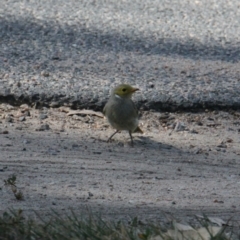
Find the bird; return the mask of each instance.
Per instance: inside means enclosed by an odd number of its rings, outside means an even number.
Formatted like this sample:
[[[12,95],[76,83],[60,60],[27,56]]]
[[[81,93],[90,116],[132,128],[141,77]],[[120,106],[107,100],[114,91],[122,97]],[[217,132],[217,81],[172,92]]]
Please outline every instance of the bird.
[[[132,94],[139,90],[140,89],[130,86],[132,85],[126,84],[121,84],[117,86],[112,90],[110,97],[105,106],[103,110],[103,114],[107,119],[109,123],[116,131],[108,138],[107,143],[111,140],[114,135],[122,130],[127,130],[129,133],[131,139],[131,143],[133,147],[133,142],[132,133],[138,132],[143,133],[143,132],[138,125],[139,121],[138,111],[133,101],[132,100]]]

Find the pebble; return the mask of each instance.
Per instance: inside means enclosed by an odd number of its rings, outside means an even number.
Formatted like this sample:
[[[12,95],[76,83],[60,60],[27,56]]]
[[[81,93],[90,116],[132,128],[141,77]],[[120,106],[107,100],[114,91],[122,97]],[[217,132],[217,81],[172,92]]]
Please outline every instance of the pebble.
[[[49,117],[48,116],[47,114],[40,114],[39,117],[40,120],[43,120]]]
[[[169,117],[169,113],[164,113],[159,116],[159,120],[166,119],[170,118]]]
[[[23,142],[25,144],[29,144],[31,142],[28,140],[24,139]]]
[[[176,132],[181,131],[182,131],[186,130],[186,126],[184,122],[177,121],[174,129]]]
[[[194,134],[198,134],[200,132],[196,131],[198,130],[192,129],[188,132]]]
[[[103,153],[99,151],[94,151],[93,154],[98,154],[98,155]]]
[[[227,145],[225,144],[220,144],[216,146],[219,148],[227,148]]]
[[[40,127],[34,130],[38,131],[45,131],[50,130],[50,126],[48,124],[44,124],[40,126]]]
[[[60,102],[56,101],[52,102],[48,105],[51,107],[59,107],[61,105]]]
[[[2,134],[9,134],[9,131],[8,130],[4,130],[0,132]]]
[[[193,152],[196,154],[200,154],[204,151],[200,148],[197,149]]]
[[[72,144],[72,148],[76,148],[80,146],[77,144]]]
[[[94,193],[88,192],[88,193],[89,197],[95,196],[92,194]]]
[[[221,148],[216,148],[216,151],[220,152],[224,152],[225,154],[226,150],[227,149]]]
[[[50,76],[49,72],[43,71],[42,70],[41,75],[45,77],[49,77]]]
[[[5,122],[8,123],[12,123],[13,122],[13,118],[10,116],[6,116],[5,118]]]
[[[25,116],[21,116],[20,118],[19,116],[19,121],[21,121],[21,122],[26,120]]]
[[[50,148],[46,151],[50,154],[53,155],[57,155],[60,151],[55,149]]]
[[[29,106],[26,104],[22,104],[21,106],[20,104],[20,108],[24,110],[24,111],[29,110]]]

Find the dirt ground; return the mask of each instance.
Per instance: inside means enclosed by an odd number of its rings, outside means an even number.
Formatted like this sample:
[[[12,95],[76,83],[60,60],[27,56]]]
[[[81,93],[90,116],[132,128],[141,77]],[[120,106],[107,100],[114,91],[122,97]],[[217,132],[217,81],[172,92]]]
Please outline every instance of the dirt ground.
[[[105,142],[114,131],[104,119],[91,113],[85,114],[78,111],[74,112],[66,107],[51,109],[44,108],[40,110],[23,105],[19,107],[15,107],[5,104],[0,104],[0,177],[1,181],[0,190],[1,197],[0,206],[1,214],[9,208],[23,209],[25,213],[40,212],[42,216],[49,214],[49,208],[62,212],[72,209],[80,212],[87,208],[99,213],[105,218],[127,220],[136,215],[142,221],[152,220],[156,221],[166,219],[175,218],[180,221],[188,221],[196,215],[205,213],[210,217],[217,217],[226,221],[231,217],[235,223],[240,223],[240,112],[226,112],[219,111],[196,113],[170,113],[142,112],[141,124],[144,134],[134,134],[134,147],[130,146],[130,141],[127,131],[116,134],[112,143]],[[17,176],[16,187],[23,195],[23,200],[17,200],[10,188],[4,185],[4,180],[8,179],[13,174]]]

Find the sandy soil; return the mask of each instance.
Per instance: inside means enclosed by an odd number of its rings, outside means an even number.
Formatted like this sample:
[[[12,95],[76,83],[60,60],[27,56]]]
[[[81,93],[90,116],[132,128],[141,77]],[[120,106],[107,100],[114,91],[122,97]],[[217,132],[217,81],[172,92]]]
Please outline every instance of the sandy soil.
[[[240,220],[240,140],[239,136],[240,128],[239,112],[230,112],[172,113],[142,112],[141,127],[145,133],[134,135],[134,147],[130,147],[130,140],[126,131],[116,135],[111,143],[106,143],[107,139],[113,132],[104,119],[93,115],[68,114],[70,110],[66,108],[50,109],[36,109],[23,105],[17,108],[4,104],[0,104],[0,160],[1,196],[0,207],[1,213],[10,208],[21,209],[30,214],[34,210],[48,216],[50,209],[65,211],[72,209],[79,212],[88,207],[93,211],[101,213],[104,217],[114,219],[127,219],[137,215],[141,221],[150,220],[161,220],[173,217],[179,220],[184,221],[191,219],[196,214],[205,213],[209,216],[217,216],[225,221],[231,217],[237,222]],[[16,186],[23,194],[24,200],[17,200],[9,187],[4,186],[4,181],[13,174],[17,176]]]

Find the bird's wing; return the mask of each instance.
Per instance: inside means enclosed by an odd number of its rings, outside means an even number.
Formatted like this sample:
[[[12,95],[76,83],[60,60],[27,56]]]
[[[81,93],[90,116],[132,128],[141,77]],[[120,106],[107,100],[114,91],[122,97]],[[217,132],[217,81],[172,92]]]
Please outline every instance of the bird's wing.
[[[138,110],[136,106],[132,100],[131,101],[134,111],[134,114],[137,118],[138,116]]]
[[[106,115],[108,110],[106,109],[109,109],[109,99],[108,101],[105,105],[103,109],[103,113],[105,117]]]

